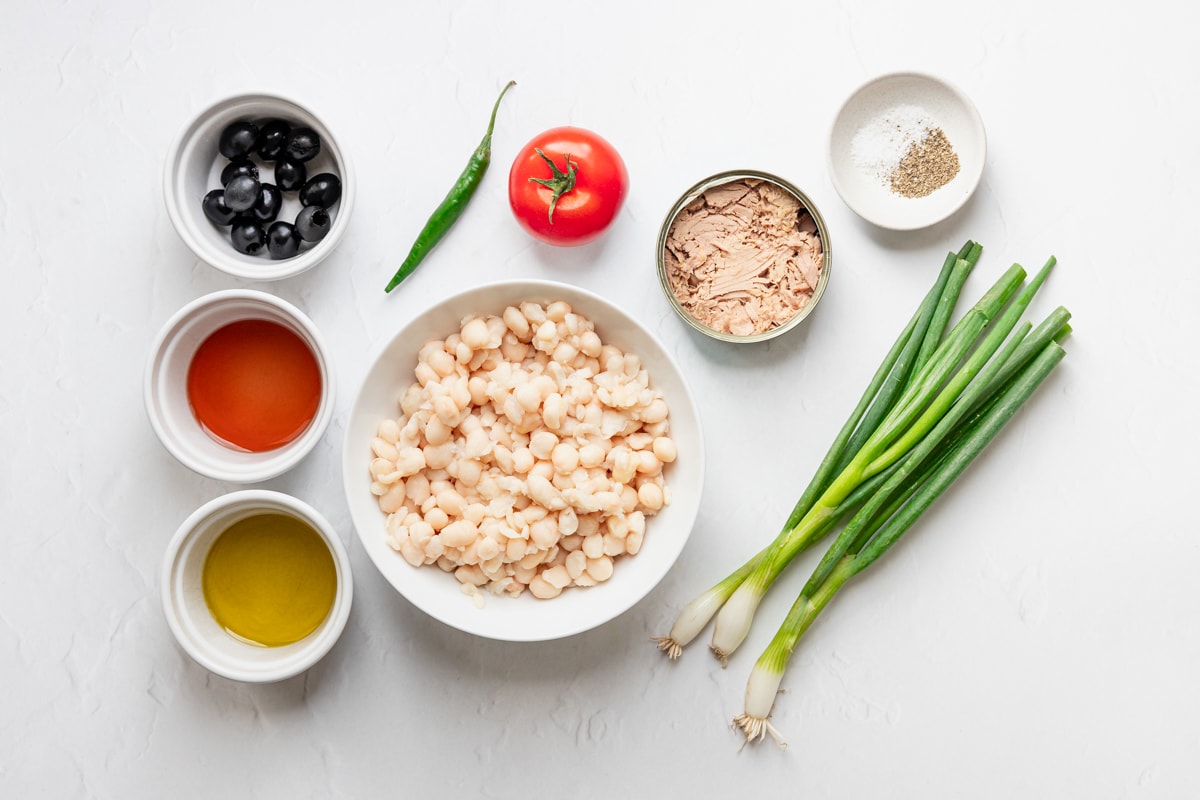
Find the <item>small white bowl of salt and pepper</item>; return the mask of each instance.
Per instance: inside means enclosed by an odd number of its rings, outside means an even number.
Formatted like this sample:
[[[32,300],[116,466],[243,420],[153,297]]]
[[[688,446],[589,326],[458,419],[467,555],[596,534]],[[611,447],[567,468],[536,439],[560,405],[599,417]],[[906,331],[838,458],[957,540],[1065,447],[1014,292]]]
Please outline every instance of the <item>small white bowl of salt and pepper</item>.
[[[877,77],[858,88],[839,109],[830,131],[827,158],[832,181],[843,201],[864,220],[890,230],[915,230],[941,222],[963,206],[977,187],[986,161],[986,136],[982,120],[972,101],[958,88],[933,76],[912,72],[898,72]]]

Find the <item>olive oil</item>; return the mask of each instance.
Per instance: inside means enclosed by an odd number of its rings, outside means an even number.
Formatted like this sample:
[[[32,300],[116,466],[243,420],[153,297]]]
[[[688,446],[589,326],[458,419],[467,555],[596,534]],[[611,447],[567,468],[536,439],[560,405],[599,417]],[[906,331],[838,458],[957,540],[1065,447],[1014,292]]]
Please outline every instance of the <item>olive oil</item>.
[[[277,513],[262,513],[241,520],[228,527],[215,540],[206,557],[202,573],[202,584],[205,600],[214,619],[230,635],[246,643],[266,647],[284,646],[299,641],[317,629],[332,609],[337,587],[337,576],[332,554],[321,535],[305,522],[288,515]]]

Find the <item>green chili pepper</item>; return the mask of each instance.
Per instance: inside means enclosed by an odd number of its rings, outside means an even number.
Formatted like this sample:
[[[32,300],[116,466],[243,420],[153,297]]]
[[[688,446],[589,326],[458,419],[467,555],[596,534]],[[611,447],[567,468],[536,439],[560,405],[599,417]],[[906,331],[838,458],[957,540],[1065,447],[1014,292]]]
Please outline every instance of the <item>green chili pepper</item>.
[[[490,163],[491,157],[491,141],[496,117],[500,102],[507,91],[516,83],[510,80],[502,90],[494,106],[486,133],[453,187],[430,217],[419,234],[408,255],[386,287],[384,292],[389,292],[413,272],[429,252],[445,235],[457,220],[476,191]]]

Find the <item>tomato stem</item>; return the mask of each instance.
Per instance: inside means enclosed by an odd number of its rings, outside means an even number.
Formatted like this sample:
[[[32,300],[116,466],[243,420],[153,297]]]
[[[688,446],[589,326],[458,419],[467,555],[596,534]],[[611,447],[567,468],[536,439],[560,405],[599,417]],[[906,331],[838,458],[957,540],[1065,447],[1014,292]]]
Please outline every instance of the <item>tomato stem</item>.
[[[535,148],[535,152],[551,167],[552,177],[548,179],[542,179],[531,177],[528,180],[542,185],[550,189],[553,193],[548,212],[549,223],[553,225],[553,215],[558,199],[564,194],[570,191],[575,187],[577,170],[577,164],[572,162],[569,154],[566,155],[567,173],[562,172],[551,158],[547,156],[540,148]]]

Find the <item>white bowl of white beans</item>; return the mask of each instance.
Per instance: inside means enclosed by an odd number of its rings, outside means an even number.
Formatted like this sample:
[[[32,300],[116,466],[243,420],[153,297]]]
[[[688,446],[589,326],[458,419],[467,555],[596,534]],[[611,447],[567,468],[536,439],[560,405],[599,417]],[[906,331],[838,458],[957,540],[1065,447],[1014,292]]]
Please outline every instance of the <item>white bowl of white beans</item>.
[[[599,626],[629,609],[659,584],[685,546],[697,516],[704,476],[704,453],[698,413],[681,372],[659,341],[636,320],[598,295],[558,282],[521,280],[481,286],[447,298],[407,323],[375,354],[349,416],[343,454],[343,480],[349,508],[364,549],[384,577],[410,602],[445,624],[476,635],[507,641],[541,641],[573,635]]]

